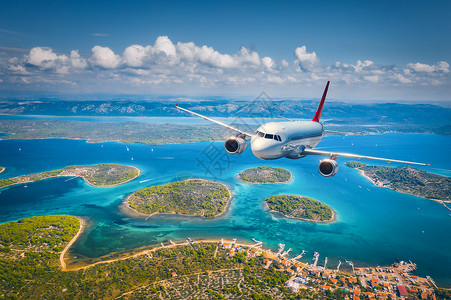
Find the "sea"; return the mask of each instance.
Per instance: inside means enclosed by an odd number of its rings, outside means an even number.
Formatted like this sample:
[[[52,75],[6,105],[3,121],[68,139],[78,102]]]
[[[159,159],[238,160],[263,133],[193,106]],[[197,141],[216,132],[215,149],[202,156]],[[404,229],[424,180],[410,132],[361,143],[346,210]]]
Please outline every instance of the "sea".
[[[89,225],[70,250],[70,255],[86,262],[94,262],[108,255],[127,252],[137,248],[173,241],[212,239],[235,239],[243,243],[253,243],[253,239],[263,242],[263,247],[277,251],[279,244],[285,244],[285,250],[292,249],[288,257],[296,256],[304,250],[308,252],[300,260],[311,263],[314,251],[320,253],[319,266],[328,257],[327,268],[336,268],[341,260],[341,268],[351,268],[345,261],[351,261],[356,266],[387,266],[398,260],[411,261],[417,264],[416,274],[420,276],[430,275],[440,286],[451,287],[451,212],[437,202],[375,186],[354,169],[345,166],[346,158],[338,158],[339,170],[334,177],[324,178],[317,172],[320,156],[310,156],[297,160],[283,159],[266,162],[255,157],[249,148],[240,155],[227,155],[221,141],[165,145],[128,144],[115,142],[91,143],[81,140],[57,139],[44,139],[28,140],[13,139],[0,141],[0,166],[7,168],[0,175],[0,179],[57,169],[72,165],[88,165],[102,163],[116,163],[137,166],[143,173],[134,180],[119,186],[104,188],[89,186],[81,178],[59,177],[0,189],[0,223],[28,217],[55,214],[66,214],[84,217]],[[142,188],[190,178],[205,178],[224,183],[232,190],[233,197],[225,213],[214,219],[168,215],[158,215],[147,218],[130,217],[123,214],[119,206],[128,195]],[[451,177],[451,162],[448,158],[451,147],[451,137],[443,135],[387,133],[361,136],[325,136],[316,148],[428,163],[432,166],[417,167],[427,171]],[[316,223],[287,219],[270,213],[264,206],[265,197],[280,194],[293,194],[311,197],[331,206],[337,214],[333,223]],[[255,185],[239,181],[236,176],[240,171],[257,166],[283,167],[291,171],[295,177],[290,183]],[[375,161],[364,161],[369,164],[395,166],[399,164]],[[170,123],[181,121],[156,118],[153,122]],[[100,123],[104,120],[91,117],[87,121]]]

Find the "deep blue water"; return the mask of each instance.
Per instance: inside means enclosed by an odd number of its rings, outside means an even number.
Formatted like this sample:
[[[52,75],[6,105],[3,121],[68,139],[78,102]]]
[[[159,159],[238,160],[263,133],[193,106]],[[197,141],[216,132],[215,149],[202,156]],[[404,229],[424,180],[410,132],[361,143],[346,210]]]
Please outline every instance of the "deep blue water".
[[[155,146],[115,143],[90,144],[83,141],[55,139],[51,140],[12,140],[0,141],[0,165],[7,168],[0,175],[0,179],[78,164],[119,163],[133,165],[143,170],[140,177],[124,185],[110,188],[89,187],[82,179],[58,178],[0,189],[0,223],[36,215],[69,214],[85,217],[90,220],[91,226],[74,245],[72,253],[80,257],[98,257],[109,253],[172,240],[215,238],[235,238],[248,243],[253,238],[263,241],[265,246],[275,250],[280,242],[293,249],[292,254],[296,255],[304,249],[308,251],[304,261],[310,261],[314,251],[320,252],[320,262],[327,256],[329,267],[334,267],[339,261],[351,260],[357,265],[389,265],[398,258],[418,263],[418,275],[431,275],[439,284],[451,286],[451,218],[448,211],[439,203],[373,186],[355,170],[344,166],[345,158],[338,158],[340,168],[337,175],[331,178],[321,177],[317,171],[319,157],[308,157],[298,160],[263,161],[254,157],[249,148],[240,156],[225,155],[222,142]],[[120,214],[118,206],[126,196],[137,189],[191,177],[214,178],[228,185],[235,194],[227,211],[223,216],[212,220],[188,217],[156,216],[147,219],[131,219]],[[451,145],[451,137],[421,134],[384,134],[378,135],[335,137],[324,137],[318,148],[431,163],[432,167],[421,168],[450,177],[451,162],[447,159]],[[290,193],[308,196],[328,204],[337,212],[337,221],[329,224],[318,224],[277,218],[264,209],[263,200],[269,195]],[[252,185],[240,182],[235,178],[238,171],[261,165],[278,166],[289,169],[294,175],[294,180],[288,184]],[[210,174],[201,166],[210,165]]]

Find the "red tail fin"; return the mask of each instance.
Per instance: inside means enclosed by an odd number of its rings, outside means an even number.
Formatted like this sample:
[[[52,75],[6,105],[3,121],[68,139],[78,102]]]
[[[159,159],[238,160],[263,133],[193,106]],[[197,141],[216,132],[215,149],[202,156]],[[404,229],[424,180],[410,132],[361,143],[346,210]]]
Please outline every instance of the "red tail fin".
[[[329,85],[330,81],[327,81],[327,82],[322,98],[317,110],[313,119],[312,120],[312,121],[319,122],[321,115],[323,107],[325,100]]]

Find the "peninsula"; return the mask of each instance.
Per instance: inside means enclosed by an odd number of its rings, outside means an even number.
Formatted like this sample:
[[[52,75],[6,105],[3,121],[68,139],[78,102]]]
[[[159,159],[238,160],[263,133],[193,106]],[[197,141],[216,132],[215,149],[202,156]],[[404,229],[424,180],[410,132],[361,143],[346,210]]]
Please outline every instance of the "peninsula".
[[[38,173],[27,175],[23,175],[11,178],[0,180],[0,188],[2,188],[13,185],[38,181],[54,177],[81,177],[89,184],[93,186],[104,187],[109,187],[125,183],[134,179],[140,175],[140,169],[132,166],[113,164],[96,164],[98,165],[82,166],[69,166],[62,169]]]
[[[261,247],[261,242],[254,244],[241,244],[234,241],[217,240],[211,241],[189,241],[178,243],[168,242],[120,258],[101,261],[93,264],[74,267],[69,259],[65,268],[64,253],[77,238],[82,229],[82,220],[72,216],[57,215],[36,217],[0,224],[0,297],[7,299],[41,299],[43,294],[50,299],[163,299],[343,299],[350,294],[356,296],[364,293],[370,298],[388,296],[395,299],[400,286],[409,291],[409,296],[413,298],[444,299],[448,291],[436,287],[431,278],[425,279],[409,273],[417,267],[412,263],[399,262],[389,267],[368,268],[364,266],[357,268],[355,274],[317,266],[313,267],[295,258],[289,259],[285,253],[277,253]],[[380,274],[384,275],[384,280],[380,280]],[[63,259],[58,262],[58,256]]]
[[[0,120],[0,132],[7,132],[11,135],[0,136],[0,140],[17,139],[52,139],[56,138],[67,139],[81,139],[93,143],[98,143],[112,141],[116,141],[124,143],[153,144],[151,145],[186,143],[211,141],[212,139],[219,140],[225,140],[227,136],[226,132],[216,125],[189,125],[167,124],[153,124],[137,122],[108,122],[69,121],[51,120]],[[151,136],[148,132],[152,132]]]
[[[444,203],[444,201],[451,201],[451,178],[431,173],[408,166],[406,167],[390,167],[370,165],[355,161],[349,161],[345,163],[345,165],[352,168],[358,169],[362,175],[371,181],[374,185],[391,189],[395,191],[405,193],[424,198],[437,201]]]
[[[294,195],[278,195],[276,196],[271,196],[265,200],[266,204],[271,211],[279,213],[288,218],[298,219],[307,221],[318,222],[329,222],[334,220],[335,214],[329,206],[318,201],[307,197]]]
[[[282,183],[285,183],[290,181],[293,177],[291,172],[283,168],[277,167],[259,166],[261,167],[251,168],[243,171],[238,174],[238,178],[243,181],[246,182],[257,184]]]
[[[199,216],[207,218],[218,216],[224,212],[231,198],[231,193],[227,187],[223,184],[211,181],[200,179],[190,179],[188,180],[180,181],[157,186],[153,186],[141,189],[130,195],[125,201],[128,207],[136,211],[148,215],[159,214],[178,214],[190,216]]]

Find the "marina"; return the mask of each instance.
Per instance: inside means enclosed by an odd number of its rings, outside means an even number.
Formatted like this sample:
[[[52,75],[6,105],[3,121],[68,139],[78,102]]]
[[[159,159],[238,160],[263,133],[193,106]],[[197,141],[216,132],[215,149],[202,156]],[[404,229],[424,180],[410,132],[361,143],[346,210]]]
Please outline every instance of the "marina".
[[[417,265],[411,261],[398,261],[389,266],[363,267],[354,268],[353,261],[345,261],[352,267],[352,271],[339,271],[341,260],[336,269],[327,269],[328,258],[324,257],[324,266],[317,265],[320,254],[315,251],[312,258],[313,263],[308,265],[298,260],[306,251],[293,258],[288,259],[281,254],[284,248],[284,244],[279,243],[279,248],[277,252],[261,248],[262,244],[259,242],[253,245],[237,243],[236,239],[229,241],[222,239],[218,244],[229,252],[229,256],[233,256],[237,253],[245,253],[247,257],[264,256],[263,265],[264,269],[271,266],[290,275],[290,279],[284,285],[295,292],[305,289],[317,292],[340,290],[345,293],[345,300],[363,294],[370,299],[400,299],[411,296],[423,299],[436,299],[435,292],[436,284],[430,276],[422,277],[412,274],[417,269]],[[258,251],[250,251],[257,246],[259,246]]]

